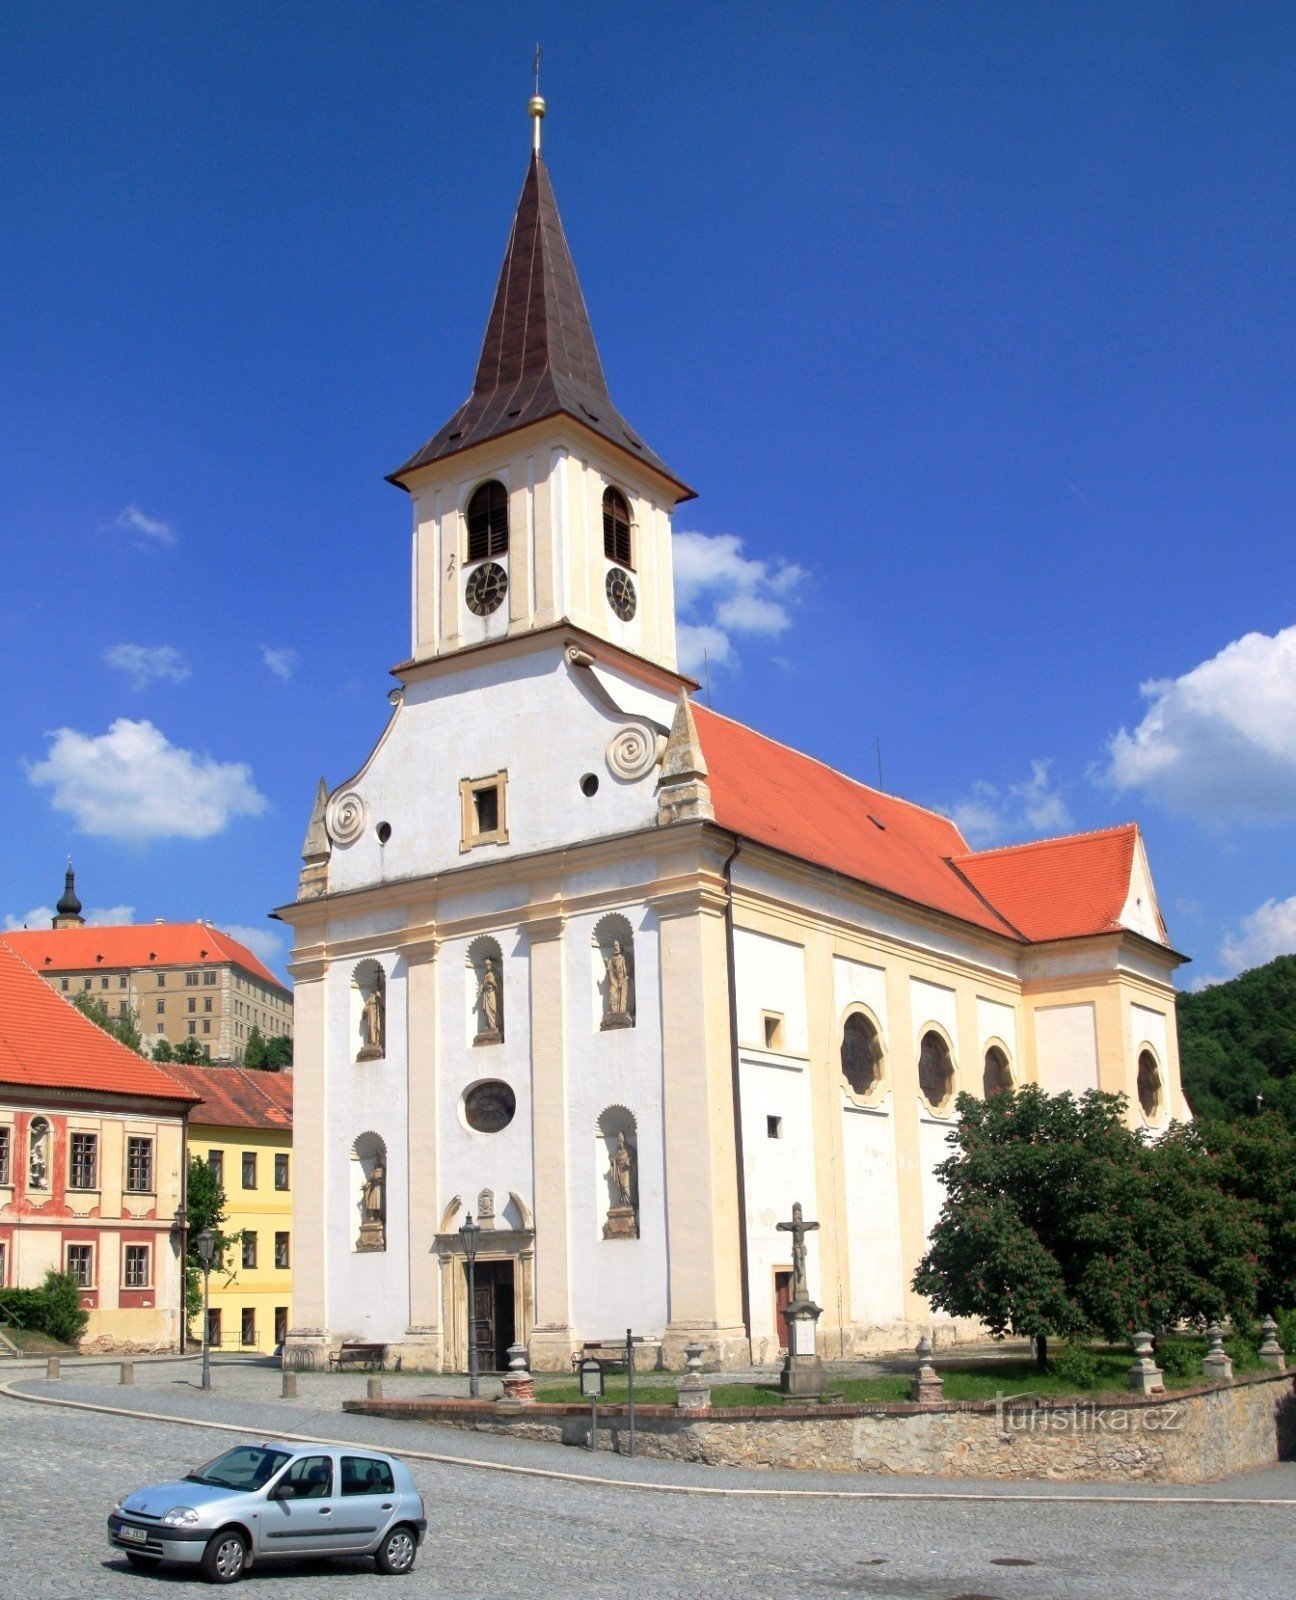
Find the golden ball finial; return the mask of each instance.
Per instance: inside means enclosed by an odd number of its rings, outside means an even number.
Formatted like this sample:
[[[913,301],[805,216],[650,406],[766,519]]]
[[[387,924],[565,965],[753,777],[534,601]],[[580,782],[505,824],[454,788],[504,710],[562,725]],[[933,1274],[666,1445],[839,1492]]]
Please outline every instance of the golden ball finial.
[[[546,103],[543,97],[537,94],[530,98],[528,110],[531,116],[537,118],[544,118],[546,111]]]

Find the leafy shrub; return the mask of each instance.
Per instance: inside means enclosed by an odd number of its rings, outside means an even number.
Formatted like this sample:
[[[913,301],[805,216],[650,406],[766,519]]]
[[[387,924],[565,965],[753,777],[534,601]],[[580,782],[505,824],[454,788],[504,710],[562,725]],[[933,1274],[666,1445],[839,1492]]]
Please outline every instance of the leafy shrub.
[[[71,1275],[51,1270],[47,1271],[43,1285],[37,1289],[10,1289],[0,1292],[0,1318],[26,1330],[43,1333],[62,1343],[72,1345],[78,1342],[88,1322],[88,1313],[82,1308],[79,1287]]]
[[[1049,1361],[1050,1370],[1057,1378],[1081,1391],[1089,1390],[1096,1384],[1099,1373],[1098,1359],[1084,1347],[1068,1342]]]
[[[0,1291],[0,1323],[24,1329],[41,1330],[45,1303],[44,1291],[37,1289],[26,1289],[12,1288]]]
[[[1189,1383],[1203,1378],[1202,1362],[1208,1346],[1200,1340],[1180,1337],[1166,1337],[1157,1340],[1155,1360],[1166,1378],[1174,1383]]]
[[[1278,1310],[1273,1315],[1278,1325],[1277,1341],[1287,1356],[1289,1365],[1296,1360],[1296,1309]]]

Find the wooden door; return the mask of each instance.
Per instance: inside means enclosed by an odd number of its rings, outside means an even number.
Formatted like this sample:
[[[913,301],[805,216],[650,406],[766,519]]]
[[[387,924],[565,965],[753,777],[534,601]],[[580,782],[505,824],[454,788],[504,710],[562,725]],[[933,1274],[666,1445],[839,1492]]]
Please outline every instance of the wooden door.
[[[791,1270],[776,1270],[774,1276],[776,1327],[777,1336],[781,1349],[788,1350],[790,1343],[790,1333],[786,1313],[786,1309],[791,1299],[793,1275]]]

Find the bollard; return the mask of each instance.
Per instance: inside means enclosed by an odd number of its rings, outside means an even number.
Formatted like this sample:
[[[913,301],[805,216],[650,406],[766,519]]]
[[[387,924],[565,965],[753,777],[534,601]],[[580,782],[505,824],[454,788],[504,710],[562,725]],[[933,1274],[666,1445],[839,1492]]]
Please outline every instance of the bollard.
[[[120,1365],[120,1376],[119,1381],[121,1385],[134,1385],[134,1363],[130,1360],[123,1360]]]
[[[281,1397],[287,1399],[296,1399],[298,1394],[297,1373],[292,1370],[284,1370],[282,1376]]]
[[[367,1399],[372,1400],[381,1400],[383,1396],[383,1390],[382,1379],[378,1377],[370,1377],[367,1381]]]
[[[46,1375],[47,1379],[60,1379],[60,1360],[57,1356],[52,1356],[47,1359],[47,1370]]]

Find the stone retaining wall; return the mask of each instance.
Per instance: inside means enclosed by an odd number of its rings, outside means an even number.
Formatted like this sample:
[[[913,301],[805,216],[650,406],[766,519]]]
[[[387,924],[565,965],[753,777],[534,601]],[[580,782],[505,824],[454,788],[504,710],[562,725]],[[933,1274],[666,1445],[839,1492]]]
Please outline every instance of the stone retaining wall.
[[[1108,1396],[1085,1400],[1003,1405],[992,1401],[718,1408],[695,1419],[683,1417],[675,1407],[636,1406],[637,1448],[644,1455],[721,1465],[918,1476],[1206,1483],[1296,1457],[1296,1395],[1291,1374],[1263,1373],[1165,1396]],[[344,1410],[393,1418],[405,1417],[577,1446],[588,1443],[589,1410],[586,1405],[536,1405],[505,1413],[493,1401],[416,1400],[344,1401]],[[626,1407],[599,1408],[599,1443],[602,1448],[626,1449]]]

